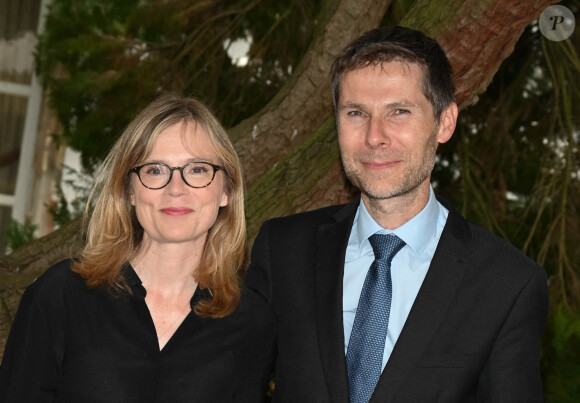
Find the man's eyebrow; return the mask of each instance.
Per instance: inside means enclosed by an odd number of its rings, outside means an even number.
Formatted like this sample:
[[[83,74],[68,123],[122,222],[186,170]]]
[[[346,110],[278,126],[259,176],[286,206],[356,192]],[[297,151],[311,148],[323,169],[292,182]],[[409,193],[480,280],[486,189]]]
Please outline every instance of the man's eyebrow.
[[[408,101],[404,100],[402,101],[392,102],[385,105],[386,110],[387,109],[402,108],[411,108],[419,106],[415,103]]]
[[[384,105],[384,109],[408,108],[418,107],[418,104],[405,100],[401,100],[403,101],[390,102]],[[360,103],[354,102],[344,102],[339,105],[340,109],[350,108],[357,109],[365,109],[365,105]]]
[[[353,102],[344,102],[339,105],[340,109],[350,108],[357,109],[364,109],[365,107],[364,105],[359,103]]]

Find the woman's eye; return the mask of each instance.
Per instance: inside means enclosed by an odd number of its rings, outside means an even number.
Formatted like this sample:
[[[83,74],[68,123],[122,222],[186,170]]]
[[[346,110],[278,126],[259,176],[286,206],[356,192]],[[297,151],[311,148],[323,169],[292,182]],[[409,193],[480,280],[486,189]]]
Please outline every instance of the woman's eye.
[[[161,166],[148,166],[147,168],[146,166],[145,173],[148,175],[156,176],[157,175],[162,175],[164,172]]]
[[[196,165],[191,167],[190,172],[192,174],[198,175],[202,175],[208,172],[208,168],[204,165]]]

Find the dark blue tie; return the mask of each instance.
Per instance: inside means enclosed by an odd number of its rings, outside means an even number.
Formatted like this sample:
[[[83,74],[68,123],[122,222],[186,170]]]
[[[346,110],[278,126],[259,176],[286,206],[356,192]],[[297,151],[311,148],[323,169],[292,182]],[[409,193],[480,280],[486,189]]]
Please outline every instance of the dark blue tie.
[[[367,403],[371,397],[382,371],[382,361],[389,319],[392,295],[391,272],[390,268],[392,259],[406,243],[395,235],[375,234],[368,238],[375,254],[375,259],[368,271],[361,293],[349,342],[347,350],[347,366],[349,382],[351,403]]]

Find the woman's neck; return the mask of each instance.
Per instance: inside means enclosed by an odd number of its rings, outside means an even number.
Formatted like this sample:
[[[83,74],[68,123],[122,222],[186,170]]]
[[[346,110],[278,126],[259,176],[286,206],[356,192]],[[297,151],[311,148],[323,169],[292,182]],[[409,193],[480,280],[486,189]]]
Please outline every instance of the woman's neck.
[[[182,288],[195,289],[195,270],[199,264],[202,252],[201,248],[196,248],[189,244],[162,244],[147,242],[145,239],[140,250],[135,257],[131,260],[131,264],[143,283],[146,289],[152,286],[156,288],[177,290]]]

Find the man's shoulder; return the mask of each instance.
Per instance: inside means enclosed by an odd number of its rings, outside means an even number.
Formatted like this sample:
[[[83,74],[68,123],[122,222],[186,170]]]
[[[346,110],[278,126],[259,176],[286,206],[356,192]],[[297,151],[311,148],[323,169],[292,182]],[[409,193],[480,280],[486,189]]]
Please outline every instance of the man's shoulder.
[[[287,229],[305,227],[315,227],[326,224],[331,224],[350,217],[354,217],[358,205],[357,201],[352,203],[329,206],[317,209],[269,219],[264,222],[264,225],[273,228],[281,227]]]
[[[442,238],[464,258],[478,263],[474,266],[484,268],[487,273],[496,272],[502,275],[510,275],[524,279],[534,276],[545,276],[545,271],[541,266],[526,255],[523,251],[501,236],[465,217],[454,208],[453,204],[443,197],[438,195],[438,200],[449,212]]]
[[[473,237],[474,243],[481,254],[487,254],[496,259],[499,259],[503,261],[518,261],[532,265],[537,265],[537,263],[527,256],[523,251],[501,236],[481,226],[470,221],[468,221]]]
[[[456,222],[458,216],[468,230],[469,235],[465,245],[469,245],[469,253],[474,260],[480,263],[480,265],[490,271],[496,270],[504,274],[509,274],[517,277],[522,276],[527,279],[530,275],[545,275],[544,269],[536,262],[526,255],[523,251],[501,236],[480,225],[475,223],[464,217],[458,211],[450,211],[450,214],[455,214]]]

